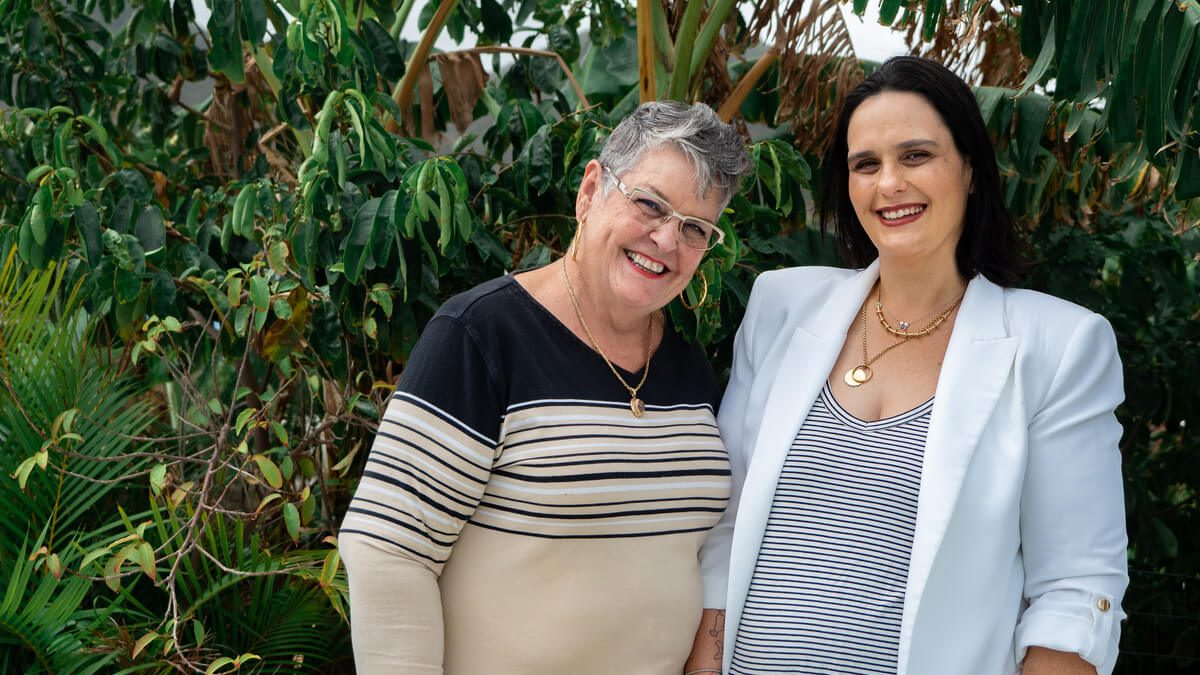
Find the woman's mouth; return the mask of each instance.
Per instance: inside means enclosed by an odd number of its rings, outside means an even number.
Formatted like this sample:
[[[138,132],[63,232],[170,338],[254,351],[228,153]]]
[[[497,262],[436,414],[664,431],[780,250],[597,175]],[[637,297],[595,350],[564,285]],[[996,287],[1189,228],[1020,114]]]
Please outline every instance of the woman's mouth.
[[[653,276],[661,276],[666,270],[666,266],[639,253],[626,249],[624,252],[627,258],[637,270]]]
[[[927,207],[922,204],[913,204],[876,210],[885,225],[898,225],[907,223],[917,219],[924,211]]]

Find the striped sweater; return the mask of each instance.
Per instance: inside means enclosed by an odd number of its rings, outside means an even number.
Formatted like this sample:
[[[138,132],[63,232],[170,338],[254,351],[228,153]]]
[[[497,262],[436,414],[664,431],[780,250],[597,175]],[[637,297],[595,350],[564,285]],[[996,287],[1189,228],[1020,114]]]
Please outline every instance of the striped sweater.
[[[718,389],[702,352],[668,329],[652,361],[642,396],[648,410],[640,420],[630,413],[627,393],[598,356],[508,276],[484,284],[447,302],[424,331],[386,412],[338,540],[350,575],[356,658],[361,672],[529,673],[677,673],[690,648],[700,611],[699,546],[728,503],[729,464],[713,418]],[[641,373],[624,373],[634,383]]]

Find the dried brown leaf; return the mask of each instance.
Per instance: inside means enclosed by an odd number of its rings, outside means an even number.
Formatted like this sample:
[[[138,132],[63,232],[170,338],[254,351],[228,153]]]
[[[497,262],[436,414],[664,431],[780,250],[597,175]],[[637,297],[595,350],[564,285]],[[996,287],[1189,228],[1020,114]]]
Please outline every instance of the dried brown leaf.
[[[920,26],[914,15],[903,25],[914,54],[941,62],[970,84],[978,86],[1018,87],[1024,78],[1027,65],[1020,51],[1019,10],[1017,0],[1001,0],[998,7],[991,1],[978,0],[972,3],[948,3],[941,16],[933,40],[925,42],[920,39]]]
[[[806,152],[820,154],[830,138],[845,94],[860,82],[864,76],[855,53],[839,2],[835,0],[822,0],[809,3],[794,2],[780,9],[776,19],[777,45],[781,50],[779,85],[781,98],[776,123],[791,122],[797,146]]]
[[[447,100],[452,119],[460,134],[465,133],[474,118],[473,113],[487,80],[479,55],[469,51],[441,53],[434,55],[442,78],[442,88]],[[421,104],[424,110],[424,98]]]

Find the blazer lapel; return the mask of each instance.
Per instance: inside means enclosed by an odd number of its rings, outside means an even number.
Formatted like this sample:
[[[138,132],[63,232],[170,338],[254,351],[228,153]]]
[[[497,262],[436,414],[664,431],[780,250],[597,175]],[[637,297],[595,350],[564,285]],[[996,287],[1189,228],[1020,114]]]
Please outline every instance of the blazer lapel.
[[[1018,341],[1008,336],[1005,328],[1003,289],[978,276],[969,285],[956,321],[938,382],[925,449],[916,523],[908,576],[899,650],[900,675],[905,675],[914,623],[932,566],[955,508],[966,472],[983,430],[1009,377]]]
[[[793,331],[783,355],[774,368],[775,374],[766,401],[756,442],[739,504],[730,563],[728,625],[738,626],[742,605],[749,587],[774,497],[775,487],[794,438],[839,354],[849,328],[858,315],[858,309],[878,277],[878,261],[840,284],[816,314]]]

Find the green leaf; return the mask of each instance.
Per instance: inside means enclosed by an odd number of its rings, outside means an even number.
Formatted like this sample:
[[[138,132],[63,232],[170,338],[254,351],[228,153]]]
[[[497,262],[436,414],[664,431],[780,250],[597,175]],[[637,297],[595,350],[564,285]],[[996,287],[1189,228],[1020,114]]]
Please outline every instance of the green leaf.
[[[1181,151],[1179,163],[1179,168],[1175,186],[1175,198],[1182,200],[1193,199],[1200,196],[1200,152],[1197,148],[1184,145]]]
[[[480,10],[484,33],[488,41],[497,44],[507,44],[511,39],[513,32],[512,23],[507,13],[496,0],[480,0]]]
[[[1016,135],[1016,147],[1023,169],[1029,172],[1033,172],[1035,160],[1042,152],[1041,142],[1051,110],[1049,101],[1045,97],[1035,94],[1026,94],[1017,100],[1018,111]]]
[[[152,580],[157,579],[157,572],[154,552],[151,546],[147,541],[141,541],[135,549],[135,555],[130,558],[137,562],[145,575]]]
[[[895,22],[898,11],[901,7],[901,0],[882,0],[879,11],[879,24],[886,26],[892,26]],[[855,12],[861,16],[863,11],[858,9],[858,2],[855,3]],[[864,1],[864,10],[866,4]]]
[[[207,25],[208,33],[211,38],[211,48],[208,54],[209,65],[213,71],[224,74],[234,83],[241,84],[245,79],[242,48],[241,33],[237,0],[211,0],[211,13]]]
[[[252,183],[244,186],[239,193],[235,201],[232,224],[234,233],[247,239],[252,239],[254,235],[254,225],[258,202],[257,194],[258,188],[257,184]]]
[[[74,222],[77,230],[83,240],[86,257],[93,270],[100,264],[103,250],[98,212],[92,202],[85,202],[74,210]]]
[[[1023,95],[1045,78],[1051,67],[1055,62],[1055,40],[1045,40],[1034,64],[1030,67],[1023,84],[1018,92],[1018,96]],[[1054,32],[1055,19],[1051,19],[1050,34]]]
[[[35,192],[29,214],[31,229],[34,240],[40,247],[45,245],[49,235],[49,229],[53,226],[52,219],[52,198],[49,185],[43,185]]]
[[[286,242],[282,241],[274,241],[268,249],[268,262],[273,272],[281,276],[286,276],[288,269],[287,261],[288,255],[288,246]]]
[[[355,216],[349,234],[347,238],[343,255],[343,269],[348,281],[355,283],[360,279],[367,262],[369,246],[372,238],[371,234],[381,202],[381,198],[373,198],[362,204]]]
[[[525,149],[526,160],[528,164],[529,183],[538,195],[544,194],[553,184],[553,172],[554,172],[552,147],[548,135],[548,127],[542,127],[533,135]]]
[[[26,176],[26,181],[32,184],[38,184],[42,179],[44,177],[54,171],[54,167],[49,164],[42,164],[30,170]]]
[[[291,306],[286,297],[278,297],[272,303],[272,310],[279,319],[287,321],[291,317],[292,313]]]
[[[317,243],[320,232],[320,224],[310,216],[299,216],[292,234],[292,251],[299,269],[300,275],[310,289],[315,283],[315,276],[317,260]]]
[[[381,268],[386,266],[390,257],[391,241],[394,231],[393,222],[398,194],[397,190],[389,190],[382,198],[371,227],[371,232],[368,253],[374,268]]]
[[[258,409],[254,408],[246,408],[239,413],[235,422],[235,433],[241,434],[246,425],[259,413]]]
[[[150,255],[159,251],[165,246],[166,240],[165,227],[161,213],[155,205],[148,205],[142,211],[138,218],[135,228],[135,234],[146,255]]]
[[[272,488],[279,489],[282,487],[283,481],[280,471],[276,464],[269,458],[260,454],[256,454],[251,457],[256,463],[265,480]]]
[[[25,489],[28,477],[37,463],[37,456],[31,456],[22,461],[16,470],[11,476],[17,479],[18,485],[21,490]]]
[[[251,277],[249,281],[251,298],[255,308],[261,311],[266,311],[270,305],[270,293],[267,280],[261,276],[256,275]]]
[[[1103,43],[1095,37],[1103,31],[1100,22],[1103,14],[1100,2],[1086,2],[1073,5],[1068,26],[1066,39],[1057,58],[1058,66],[1056,80],[1056,97],[1084,102],[1090,99],[1095,92],[1096,69]],[[1083,87],[1085,82],[1089,83],[1087,87]]]
[[[159,463],[152,468],[149,475],[149,480],[151,489],[154,495],[160,495],[165,484],[165,479],[167,467],[165,464]]]
[[[219,672],[224,668],[235,665],[234,659],[227,657],[219,657],[212,662],[205,671],[205,675],[214,675]]]
[[[381,25],[375,19],[368,19],[363,22],[361,30],[363,39],[373,55],[377,70],[385,78],[391,81],[399,80],[405,72],[405,64],[403,56],[395,41]]]
[[[266,28],[266,2],[271,0],[239,0],[239,4],[242,14],[244,33],[244,38],[253,45],[261,44]]]
[[[309,492],[304,498],[300,510],[301,522],[307,524],[311,522],[315,513],[317,502],[314,495]]]
[[[278,439],[285,446],[289,446],[289,437],[287,431],[279,421],[271,421],[270,426]]]
[[[300,514],[294,503],[285,503],[282,509],[282,513],[286,529],[293,542],[299,542],[300,524]]]

